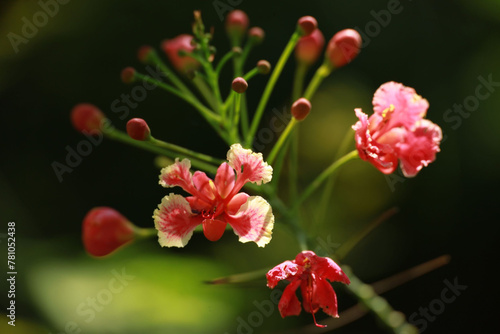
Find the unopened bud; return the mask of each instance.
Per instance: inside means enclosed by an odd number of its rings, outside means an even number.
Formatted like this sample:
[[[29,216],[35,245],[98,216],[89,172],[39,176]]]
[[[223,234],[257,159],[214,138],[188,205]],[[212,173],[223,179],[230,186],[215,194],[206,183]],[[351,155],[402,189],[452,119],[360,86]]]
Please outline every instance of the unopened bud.
[[[71,121],[76,130],[86,133],[100,133],[101,131],[103,121],[106,119],[105,115],[95,106],[91,104],[86,103],[82,103],[75,106],[72,110],[70,116]]]
[[[259,60],[257,64],[257,68],[260,74],[267,74],[270,72],[271,68],[271,64],[266,60]]]
[[[127,67],[123,69],[121,73],[121,81],[127,84],[131,83],[135,81],[135,77],[136,71],[134,68],[130,67]]]
[[[151,132],[149,127],[144,119],[138,118],[133,118],[128,121],[126,127],[128,135],[133,139],[141,141],[144,141],[149,139],[151,135]]]
[[[135,236],[134,225],[126,218],[117,211],[109,207],[96,207],[89,211],[83,220],[82,229],[82,237],[84,246],[87,252],[94,256],[104,256],[109,254],[121,246],[133,240]]]
[[[259,27],[254,27],[250,29],[248,33],[249,38],[254,41],[254,43],[258,44],[262,42],[265,36],[265,33],[263,29]]]
[[[311,109],[311,105],[310,101],[304,98],[299,99],[293,103],[291,110],[291,112],[293,116],[297,121],[301,121],[305,119],[309,113]]]
[[[239,38],[243,37],[247,30],[249,25],[249,19],[247,15],[244,11],[240,10],[232,10],[226,17],[225,26],[228,36],[233,37]]]
[[[302,33],[302,36],[307,36],[311,34],[317,27],[318,26],[317,21],[314,17],[310,16],[304,16],[300,18],[299,19],[297,23]]]
[[[359,53],[362,43],[362,39],[360,35],[356,30],[352,29],[345,29],[336,33],[329,42],[327,48],[326,55],[332,65],[336,67],[340,67],[345,65],[353,60]]]
[[[232,90],[240,94],[244,93],[247,89],[248,88],[248,84],[246,80],[245,79],[241,77],[238,77],[234,79],[232,83]]]
[[[298,61],[306,64],[310,65],[316,62],[321,55],[325,42],[324,36],[319,29],[315,29],[310,35],[301,37],[297,43],[295,50],[295,56]]]
[[[143,45],[145,46],[140,47],[137,54],[139,61],[146,64],[149,63],[150,59],[150,57],[155,51],[152,47],[148,45]]]

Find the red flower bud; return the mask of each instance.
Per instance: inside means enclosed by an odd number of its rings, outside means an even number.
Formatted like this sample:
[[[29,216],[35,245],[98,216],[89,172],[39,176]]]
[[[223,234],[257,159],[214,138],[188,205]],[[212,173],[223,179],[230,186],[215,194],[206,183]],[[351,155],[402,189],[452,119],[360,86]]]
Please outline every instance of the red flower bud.
[[[197,69],[200,64],[197,60],[187,55],[180,55],[179,52],[184,53],[190,53],[196,48],[192,43],[193,39],[193,35],[182,34],[172,39],[166,40],[162,42],[162,48],[166,54],[172,64],[178,71],[182,72],[186,72],[192,70]]]
[[[247,81],[243,78],[242,77],[238,77],[234,79],[232,83],[232,90],[239,94],[243,93],[247,90],[248,86],[248,85]]]
[[[345,29],[336,33],[329,42],[327,48],[326,55],[330,61],[332,65],[336,67],[340,67],[345,65],[354,59],[358,54],[360,50],[362,42],[362,39],[360,35],[356,30],[350,29]]]
[[[302,36],[306,36],[310,35],[313,31],[317,29],[317,21],[314,17],[310,16],[304,16],[300,18],[299,19],[297,23],[302,32]]]
[[[83,243],[87,252],[94,256],[102,256],[107,255],[123,245],[133,240],[135,235],[134,230],[134,225],[131,223],[122,215],[117,211],[109,207],[96,207],[89,211],[83,220],[82,231],[82,235]]]
[[[295,48],[295,56],[298,61],[306,64],[310,65],[317,61],[322,52],[325,42],[324,36],[319,29],[315,29],[310,35],[301,37],[298,42]]]
[[[82,103],[75,106],[72,110],[70,116],[71,121],[73,125],[78,131],[88,133],[100,133],[102,126],[102,122],[106,119],[104,114],[95,106],[91,104],[86,103]]]
[[[141,141],[144,141],[149,139],[151,135],[151,133],[150,129],[145,120],[144,120],[140,118],[133,118],[128,121],[126,127],[128,135],[133,139]]]
[[[226,17],[225,27],[227,34],[231,37],[235,37],[240,38],[244,35],[248,28],[249,24],[249,19],[247,15],[244,11],[238,10],[232,10]]]
[[[130,67],[127,67],[123,69],[121,73],[121,81],[127,84],[131,83],[135,81],[135,77],[136,71],[134,68]]]
[[[143,45],[145,46],[140,47],[137,54],[139,61],[141,61],[143,63],[148,63],[150,55],[155,51],[152,47],[148,45]]]
[[[265,33],[263,29],[259,27],[254,27],[250,29],[248,33],[249,38],[253,40],[256,44],[258,44],[262,42],[265,36]]]
[[[311,109],[311,105],[310,101],[304,98],[299,99],[293,103],[291,110],[291,112],[293,116],[297,121],[301,121],[305,119],[309,113]]]

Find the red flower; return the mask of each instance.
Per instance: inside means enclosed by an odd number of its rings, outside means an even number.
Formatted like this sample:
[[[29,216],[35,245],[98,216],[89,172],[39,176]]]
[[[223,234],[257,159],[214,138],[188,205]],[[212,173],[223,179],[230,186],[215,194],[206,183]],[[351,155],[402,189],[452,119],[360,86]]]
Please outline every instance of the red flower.
[[[88,253],[94,256],[104,256],[109,254],[121,246],[134,240],[135,236],[135,227],[128,219],[115,210],[109,207],[96,207],[89,211],[83,220],[82,229],[82,235],[84,246]]]
[[[295,260],[291,261],[286,261],[271,269],[266,275],[268,281],[267,286],[273,288],[282,280],[287,280],[291,283],[284,290],[278,306],[281,316],[299,315],[301,311],[301,304],[295,292],[300,285],[302,296],[302,304],[305,311],[313,314],[315,324],[319,327],[324,327],[317,324],[314,315],[320,308],[326,313],[333,317],[338,317],[336,294],[331,285],[327,280],[331,282],[338,281],[349,284],[350,280],[336,263],[328,257],[320,257],[311,251],[303,251],[296,256]]]

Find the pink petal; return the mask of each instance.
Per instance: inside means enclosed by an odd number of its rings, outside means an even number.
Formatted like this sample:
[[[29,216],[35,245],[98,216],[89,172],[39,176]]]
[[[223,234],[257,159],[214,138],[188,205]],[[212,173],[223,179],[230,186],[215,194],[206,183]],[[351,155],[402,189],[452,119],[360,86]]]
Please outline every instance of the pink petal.
[[[202,218],[193,214],[189,204],[185,198],[179,195],[171,193],[163,198],[157,209],[154,212],[153,219],[154,217],[155,227],[158,231],[159,242],[162,247],[183,247],[187,244],[193,233],[193,231],[197,225],[201,224]]]
[[[272,239],[272,231],[274,224],[274,217],[271,206],[261,196],[250,196],[244,204],[243,204],[235,215],[226,214],[226,220],[232,227],[236,235],[239,235],[239,241],[243,243],[251,241],[255,242],[259,247],[263,247]]]
[[[192,184],[192,176],[190,170],[191,165],[189,159],[183,159],[180,163],[178,158],[176,158],[175,163],[162,169],[161,171],[159,184],[165,187],[171,187],[178,186],[182,188],[187,192],[191,193],[195,190]]]
[[[283,318],[287,316],[298,315],[301,313],[301,305],[295,292],[301,283],[301,280],[295,280],[289,284],[284,290],[279,303],[278,306],[280,313]]]
[[[244,149],[240,144],[233,144],[227,154],[227,159],[230,166],[235,169],[238,179],[238,184],[239,188],[235,191],[239,191],[245,182],[252,182],[258,184],[271,182],[273,168],[263,161],[263,157],[261,153],[255,153],[248,149]]]
[[[235,180],[235,176],[234,169],[224,162],[220,166],[217,171],[215,179],[215,185],[221,198],[226,198],[232,190],[234,186]]]
[[[284,280],[290,280],[294,278],[299,276],[303,272],[303,268],[291,261],[286,261],[282,263],[269,270],[266,276],[268,282],[267,285],[269,288],[273,288],[277,285],[279,281]]]
[[[439,145],[442,138],[441,128],[437,125],[428,120],[421,120],[418,124],[414,131],[407,138],[406,142],[399,145],[399,152],[403,174],[407,177],[413,177],[425,166],[434,161],[436,153],[440,151]]]
[[[375,93],[373,99],[373,104],[375,113],[381,115],[383,118],[388,120],[386,127],[391,128],[399,126],[403,126],[408,129],[411,130],[417,121],[425,117],[429,105],[426,99],[424,99],[416,93],[414,89],[395,82],[387,82],[379,87]]]
[[[213,182],[205,173],[200,171],[196,171],[193,175],[192,179],[195,187],[198,193],[193,194],[200,198],[205,200],[205,201],[209,202],[213,201],[216,197],[216,191],[215,186]]]
[[[233,215],[238,211],[243,204],[245,204],[249,196],[248,194],[241,192],[232,197],[228,204],[227,203],[226,211],[228,214]]]

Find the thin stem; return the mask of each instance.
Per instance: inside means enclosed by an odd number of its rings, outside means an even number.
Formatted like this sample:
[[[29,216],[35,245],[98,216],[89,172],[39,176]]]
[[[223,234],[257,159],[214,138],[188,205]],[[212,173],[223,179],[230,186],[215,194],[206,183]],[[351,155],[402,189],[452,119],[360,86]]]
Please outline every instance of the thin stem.
[[[223,161],[214,157],[197,152],[188,149],[174,144],[170,143],[151,137],[150,140],[151,143],[157,146],[165,148],[171,151],[179,153],[191,158],[193,158],[212,164],[216,165],[220,165]]]
[[[310,184],[302,193],[301,197],[296,201],[294,206],[298,206],[314,192],[325,180],[328,177],[338,170],[338,168],[345,164],[347,162],[359,156],[357,150],[354,150],[349,153],[345,155],[341,158],[337,160],[333,163],[326,169],[314,180]]]
[[[231,50],[224,55],[218,63],[215,69],[215,72],[217,76],[219,76],[225,64],[232,58],[238,55],[238,53],[233,50]]]
[[[296,119],[292,117],[291,121],[290,121],[285,129],[280,136],[278,140],[271,151],[267,159],[267,162],[272,165],[277,154],[281,149],[287,138],[297,123]]]
[[[213,93],[207,85],[203,78],[199,75],[195,75],[192,81],[200,93],[213,110],[217,110],[217,106]]]
[[[286,62],[287,61],[295,46],[300,37],[301,33],[297,30],[292,35],[289,41],[279,59],[274,69],[264,90],[263,94],[255,112],[253,120],[248,134],[246,138],[246,142],[247,146],[251,146],[251,143],[255,135],[264,111],[271,94],[284,67]]]
[[[237,93],[235,97],[234,116],[233,114],[232,120],[232,124],[231,135],[233,139],[234,142],[239,142],[238,130],[239,126],[240,115],[241,105],[241,94]]]
[[[330,65],[325,61],[316,71],[303,96],[307,99],[310,100],[316,91],[323,80],[330,74],[332,69]]]
[[[141,141],[135,140],[131,138],[125,133],[110,127],[102,129],[104,135],[111,139],[137,147],[151,152],[169,157],[173,159],[178,158],[190,158],[192,166],[205,171],[212,174],[216,174],[217,170],[217,167],[213,165],[197,159],[177,152],[173,152],[165,148],[160,147],[152,144],[146,141]]]

